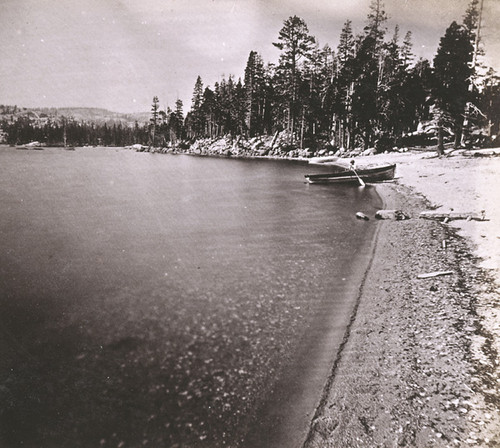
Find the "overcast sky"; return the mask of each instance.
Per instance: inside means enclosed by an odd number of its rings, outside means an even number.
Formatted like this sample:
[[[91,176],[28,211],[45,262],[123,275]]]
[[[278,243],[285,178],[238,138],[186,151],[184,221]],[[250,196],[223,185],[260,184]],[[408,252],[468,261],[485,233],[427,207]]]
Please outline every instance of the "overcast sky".
[[[158,95],[162,107],[173,106],[178,97],[184,102],[184,113],[189,110],[196,77],[201,76],[205,86],[212,86],[225,75],[243,76],[249,52],[254,49],[263,56],[265,62],[276,62],[279,52],[273,45],[285,20],[295,14],[305,20],[311,34],[319,40],[320,46],[328,44],[335,49],[342,26],[347,19],[352,20],[355,34],[363,29],[371,0],[0,0],[0,103],[28,107],[54,106],[59,107],[100,107],[119,112],[149,111],[153,96]],[[432,60],[442,35],[453,20],[460,22],[470,0],[385,0],[385,9],[390,19],[388,25],[390,34],[397,22],[402,37],[409,29],[413,33],[414,53]],[[484,0],[483,34],[488,63],[500,72],[500,31],[496,28],[500,22],[500,0]]]

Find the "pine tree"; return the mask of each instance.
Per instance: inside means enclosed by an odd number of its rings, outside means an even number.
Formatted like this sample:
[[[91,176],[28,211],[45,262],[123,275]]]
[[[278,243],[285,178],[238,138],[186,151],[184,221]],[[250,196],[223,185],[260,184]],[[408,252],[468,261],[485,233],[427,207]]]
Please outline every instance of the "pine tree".
[[[204,129],[204,118],[201,110],[203,102],[203,84],[202,80],[200,76],[198,76],[194,87],[192,99],[191,109],[189,115],[189,124],[190,130],[195,138],[203,135]]]
[[[191,110],[193,111],[197,110],[201,107],[203,96],[203,84],[202,80],[200,76],[198,76],[195,84],[193,92]]]
[[[328,44],[321,49],[317,43],[308,56],[303,65],[303,72],[301,85],[299,90],[300,110],[300,147],[303,148],[305,139],[308,139],[308,146],[315,144],[315,140],[324,132],[328,135],[331,119],[331,105],[327,101],[327,94],[331,87],[334,70],[334,55]]]
[[[447,120],[451,121],[455,138],[455,148],[459,145],[461,141],[464,114],[466,105],[470,98],[469,84],[472,71],[471,63],[473,56],[473,48],[467,30],[453,21],[446,31],[445,35],[441,38],[439,47],[434,60],[434,69],[435,83],[433,91],[437,108],[440,112],[437,116],[439,130],[442,134],[442,128]],[[441,137],[438,152],[444,152]]]
[[[232,76],[229,76],[228,81],[223,77],[216,92],[216,100],[219,111],[219,124],[221,128],[221,132],[224,134],[229,133],[233,133],[234,129],[232,118],[232,108],[234,100],[234,85]]]
[[[478,90],[480,82],[479,79],[481,69],[485,68],[481,61],[480,57],[484,55],[484,50],[482,46],[481,33],[481,28],[483,5],[483,0],[471,0],[469,5],[463,18],[463,25],[469,38],[471,44],[473,48],[473,53],[471,65],[473,69],[470,82],[470,91]]]
[[[313,135],[319,134],[331,140],[333,123],[332,119],[334,110],[334,97],[330,96],[330,92],[334,91],[334,83],[337,70],[337,60],[334,50],[325,44],[320,54],[321,60],[319,67],[319,75],[317,83],[318,107],[315,113],[312,131]],[[315,128],[317,122],[319,129]]]
[[[403,67],[407,67],[410,66],[413,60],[414,56],[412,52],[412,32],[408,31],[405,36],[403,42],[400,53]]]
[[[218,125],[216,119],[216,110],[217,106],[216,104],[215,93],[208,87],[206,87],[203,94],[203,100],[201,108],[201,112],[204,120],[204,135],[212,138],[218,135]]]
[[[159,101],[157,96],[154,96],[151,111],[150,126],[152,134],[152,146],[155,147],[156,145],[156,130],[158,125],[159,111]]]
[[[399,41],[399,27],[396,26],[392,39],[383,45],[380,55],[380,62],[377,104],[378,124],[380,128],[380,138],[376,150],[390,149],[403,134],[414,129],[418,122],[418,115],[416,99],[425,100],[420,94],[421,90],[419,86],[418,77],[410,67],[413,57],[411,39],[411,32],[407,32],[401,45]]]
[[[167,109],[169,136],[170,141],[174,143],[174,144],[178,141],[183,139],[185,135],[184,128],[183,103],[181,99],[177,99],[175,105],[175,109],[173,112],[169,107]]]
[[[349,20],[347,20],[342,28],[339,40],[339,44],[337,48],[337,57],[339,71],[345,69],[351,62],[355,56],[355,41],[352,29],[352,22]]]
[[[287,128],[290,134],[290,141],[295,141],[296,122],[299,111],[298,94],[300,71],[299,62],[301,58],[309,54],[313,47],[315,40],[310,34],[307,26],[304,20],[296,16],[293,16],[286,20],[282,29],[280,30],[278,38],[279,42],[272,44],[282,51],[280,58],[280,70],[277,72],[282,75],[281,83],[282,93],[288,92],[288,107]]]
[[[264,133],[270,134],[274,132],[278,126],[279,121],[277,119],[280,102],[276,99],[279,97],[274,79],[275,81],[275,67],[272,63],[268,63],[264,68],[264,98],[262,114]]]
[[[367,18],[367,24],[365,27],[365,34],[373,39],[378,50],[380,46],[383,41],[386,31],[385,24],[388,18],[386,13],[384,10],[384,4],[382,0],[372,0],[370,4],[370,11]]]
[[[500,77],[491,67],[486,74],[483,83],[483,87],[480,98],[479,105],[481,111],[485,114],[487,121],[487,133],[489,137],[493,134],[496,137],[500,132]]]
[[[402,66],[401,56],[399,44],[399,26],[396,26],[391,41],[385,43],[381,49],[379,57],[379,64],[377,106],[377,119],[380,129],[380,137],[383,137],[387,146],[389,140],[393,139],[401,130],[400,121],[404,108],[404,101],[402,89],[406,73]],[[382,146],[376,150],[388,149]]]
[[[355,78],[354,69],[354,65],[356,53],[356,44],[352,29],[352,22],[348,19],[344,25],[341,32],[337,49],[337,55],[336,59],[337,70],[335,83],[331,88],[331,93],[334,103],[333,109],[334,113],[333,120],[337,135],[336,139],[340,147],[350,147],[351,143],[352,127],[352,97]]]
[[[245,70],[244,87],[245,92],[246,120],[246,127],[250,135],[262,134],[263,130],[263,118],[265,99],[265,85],[264,64],[261,56],[256,51],[251,51],[247,63]]]
[[[354,121],[353,124],[363,141],[364,146],[367,147],[373,143],[374,130],[376,125],[377,113],[378,79],[379,81],[378,59],[374,51],[375,47],[375,41],[373,37],[369,35],[363,38],[356,55],[355,64],[355,79],[352,95],[352,113]]]
[[[175,103],[175,112],[174,112],[176,123],[176,136],[179,140],[184,138],[184,123],[183,104],[182,100],[178,99],[177,99]]]
[[[463,18],[463,25],[465,29],[471,38],[471,44],[475,45],[474,44],[477,33],[477,29],[479,22],[479,10],[478,8],[479,0],[471,0]]]
[[[352,95],[352,112],[355,126],[359,132],[365,147],[370,146],[374,140],[381,132],[379,120],[379,111],[384,59],[384,53],[383,42],[385,34],[385,23],[387,19],[382,0],[372,0],[363,36],[360,36],[354,63],[354,74],[356,79]]]

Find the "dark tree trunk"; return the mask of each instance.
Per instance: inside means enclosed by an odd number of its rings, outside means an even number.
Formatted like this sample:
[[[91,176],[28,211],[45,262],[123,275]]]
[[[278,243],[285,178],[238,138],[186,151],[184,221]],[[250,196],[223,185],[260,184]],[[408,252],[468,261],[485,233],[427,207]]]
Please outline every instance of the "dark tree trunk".
[[[454,148],[457,149],[461,146],[463,127],[462,129],[462,125],[458,124],[457,123],[455,127]]]
[[[438,126],[437,133],[438,141],[437,152],[439,156],[444,155],[444,151],[443,134],[443,127],[441,123],[439,123]]]

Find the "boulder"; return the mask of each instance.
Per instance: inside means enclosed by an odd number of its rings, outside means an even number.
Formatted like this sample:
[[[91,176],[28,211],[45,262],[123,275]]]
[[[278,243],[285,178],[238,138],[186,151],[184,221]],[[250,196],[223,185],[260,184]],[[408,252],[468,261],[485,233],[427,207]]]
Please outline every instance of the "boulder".
[[[368,216],[361,212],[357,212],[356,214],[356,218],[359,219],[368,221],[369,219],[369,217]]]
[[[376,212],[375,217],[376,219],[389,220],[405,220],[410,218],[407,214],[400,210],[380,210]]]

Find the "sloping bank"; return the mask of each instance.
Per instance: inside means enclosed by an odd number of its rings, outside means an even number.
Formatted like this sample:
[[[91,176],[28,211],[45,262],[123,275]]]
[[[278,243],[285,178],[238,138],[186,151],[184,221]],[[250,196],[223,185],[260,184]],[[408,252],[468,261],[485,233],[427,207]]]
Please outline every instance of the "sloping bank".
[[[285,131],[277,132],[273,135],[260,135],[255,137],[249,138],[240,135],[233,136],[229,134],[212,138],[205,138],[197,139],[191,142],[181,142],[178,144],[161,147],[150,147],[137,144],[126,148],[144,152],[186,154],[202,156],[246,158],[256,158],[261,157],[281,159],[299,159],[314,156],[333,155],[333,148],[316,150],[306,147],[300,148],[295,144],[290,144],[289,134]],[[363,154],[372,154],[375,150],[362,151],[358,149],[350,151],[343,150],[335,152],[337,155],[350,156],[355,156]]]
[[[497,356],[489,334],[477,312],[481,297],[498,298],[487,286],[492,284],[471,254],[467,242],[450,228],[437,222],[418,219],[418,213],[428,205],[403,186],[394,184],[377,187],[385,200],[387,207],[411,211],[412,219],[401,221],[385,221],[381,223],[374,258],[363,285],[358,309],[347,339],[312,422],[305,448],[398,446],[415,447],[482,446],[500,446],[498,379],[496,370]],[[453,270],[452,275],[418,279],[417,274]]]

